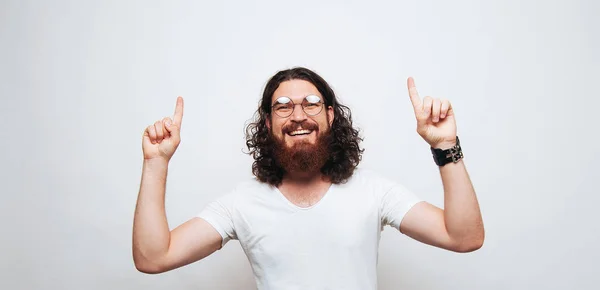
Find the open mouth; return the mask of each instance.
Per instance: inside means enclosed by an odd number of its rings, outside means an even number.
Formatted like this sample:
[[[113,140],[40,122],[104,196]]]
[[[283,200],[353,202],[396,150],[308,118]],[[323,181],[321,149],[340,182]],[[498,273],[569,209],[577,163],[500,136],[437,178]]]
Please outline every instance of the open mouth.
[[[297,130],[288,132],[287,134],[291,136],[298,136],[307,135],[313,132],[313,130],[303,129],[301,130]]]

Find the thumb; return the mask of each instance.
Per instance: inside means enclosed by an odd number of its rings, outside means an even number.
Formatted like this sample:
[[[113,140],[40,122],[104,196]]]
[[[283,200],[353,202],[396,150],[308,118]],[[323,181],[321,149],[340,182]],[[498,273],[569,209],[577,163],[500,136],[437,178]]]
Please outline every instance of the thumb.
[[[171,136],[178,140],[179,140],[180,136],[180,128],[171,120],[172,119],[167,117],[164,121],[165,127]]]

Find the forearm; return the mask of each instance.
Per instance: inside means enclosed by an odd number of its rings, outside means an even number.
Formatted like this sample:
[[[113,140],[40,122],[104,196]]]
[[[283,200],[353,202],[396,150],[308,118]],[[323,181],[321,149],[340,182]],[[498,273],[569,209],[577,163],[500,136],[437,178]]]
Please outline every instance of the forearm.
[[[168,162],[164,160],[144,160],[140,187],[134,216],[133,233],[133,256],[136,266],[145,265],[154,261],[165,255],[169,247],[170,235],[165,209],[165,192],[168,167]]]
[[[484,231],[482,219],[478,202],[475,191],[467,172],[464,162],[461,159],[459,162],[447,164],[439,168],[442,180],[444,191],[444,218],[446,229],[451,239],[455,241],[459,247],[470,248],[479,248],[483,242],[484,236]]]

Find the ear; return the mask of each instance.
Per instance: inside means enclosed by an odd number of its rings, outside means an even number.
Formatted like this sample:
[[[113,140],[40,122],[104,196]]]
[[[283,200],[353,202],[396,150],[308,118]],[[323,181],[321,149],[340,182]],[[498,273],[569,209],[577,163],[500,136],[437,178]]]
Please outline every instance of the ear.
[[[335,116],[334,115],[334,110],[332,106],[328,106],[327,110],[327,114],[329,121],[329,126],[332,126],[333,121]]]
[[[265,122],[265,124],[268,130],[270,131],[271,129],[271,117],[270,115],[266,115]]]

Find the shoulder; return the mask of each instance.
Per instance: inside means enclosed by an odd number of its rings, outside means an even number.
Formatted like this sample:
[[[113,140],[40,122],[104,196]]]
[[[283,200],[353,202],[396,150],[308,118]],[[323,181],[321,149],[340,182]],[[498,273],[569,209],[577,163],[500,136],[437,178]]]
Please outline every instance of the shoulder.
[[[219,201],[233,206],[236,204],[241,204],[246,203],[250,201],[256,200],[257,197],[260,197],[273,190],[273,187],[270,185],[259,181],[253,178],[246,180],[242,181],[237,184],[230,190],[226,193],[218,198]]]
[[[402,182],[396,180],[374,170],[362,168],[357,168],[351,179],[350,178],[345,186],[349,188],[358,188],[364,192],[368,192],[378,198],[381,199],[390,192],[403,193],[409,191]]]
[[[264,192],[273,190],[273,186],[269,184],[258,181],[257,179],[251,178],[252,179],[245,180],[237,184],[234,188],[232,192],[233,194],[243,196],[250,196],[264,193]]]
[[[357,167],[352,177],[348,180],[348,184],[351,184],[355,186],[361,186],[373,187],[383,189],[388,189],[398,184],[399,183],[371,169],[361,168]]]

